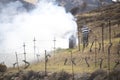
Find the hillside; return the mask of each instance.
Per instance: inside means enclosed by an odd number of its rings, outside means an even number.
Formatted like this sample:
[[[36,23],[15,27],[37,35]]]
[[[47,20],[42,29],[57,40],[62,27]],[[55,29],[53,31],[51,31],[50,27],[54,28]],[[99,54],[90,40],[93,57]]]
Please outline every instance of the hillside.
[[[62,50],[64,49],[59,49],[55,51],[55,55],[53,55],[49,58],[48,65],[48,71],[50,71],[54,72],[64,70],[71,73],[71,63],[70,59],[71,53],[70,51],[72,51],[74,60],[75,60],[76,65],[74,65],[75,73],[87,72],[91,72],[97,69],[99,69],[100,65],[99,66],[101,58],[102,59],[104,60],[102,68],[107,70],[107,62],[109,41],[108,36],[109,38],[108,29],[108,23],[106,19],[108,19],[109,15],[108,14],[115,15],[111,17],[110,16],[111,21],[112,33],[112,45],[113,43],[111,50],[111,68],[112,70],[115,65],[116,60],[119,60],[119,54],[118,54],[120,38],[120,32],[119,21],[120,19],[118,18],[120,13],[119,10],[120,10],[119,8],[120,4],[118,3],[119,4],[114,4],[104,7],[103,8],[94,10],[87,13],[76,15],[78,23],[78,27],[81,27],[82,23],[86,22],[86,25],[93,31],[90,33],[90,37],[89,41],[90,41],[88,48],[87,46],[83,52],[82,49],[82,44],[80,45],[81,49],[82,50],[78,51],[78,47],[74,49],[68,49]],[[95,48],[95,47],[93,44],[92,52],[89,51],[90,49],[91,44],[94,39],[94,36],[97,36],[97,43],[96,41],[97,47],[97,61],[98,59],[97,67],[94,66]],[[37,70],[44,71],[44,60],[43,60],[37,64],[29,66],[31,67],[29,68],[28,69],[28,70],[32,70],[39,71]],[[99,46],[98,43],[101,43],[101,26],[99,26],[103,24],[104,24],[104,49],[105,47],[104,53],[102,50],[98,51]],[[89,62],[90,66],[89,68],[85,61],[85,58],[87,58]],[[65,66],[64,64],[66,58],[68,61]],[[101,15],[101,10],[103,14],[104,13],[105,14]],[[112,10],[112,14],[111,12]],[[108,12],[110,13],[107,13]]]
[[[110,25],[112,29],[112,38],[119,37],[120,37],[120,32],[119,34],[120,30],[119,32],[120,28],[119,30],[120,26],[119,28],[120,21],[120,17],[119,19],[120,15],[120,4],[118,3],[114,3],[116,4],[112,4],[108,6],[105,6],[101,8],[96,9],[85,14],[84,13],[79,15],[76,15],[78,26],[78,28],[81,28],[83,24],[87,24],[87,25],[91,30],[92,32],[91,37],[93,37],[93,33],[100,39],[101,39],[101,38],[100,34],[101,36],[102,27],[104,27],[104,38],[107,39],[108,39],[108,31],[109,23],[108,23],[110,20]]]
[[[12,75],[9,75],[15,77],[14,72],[17,72],[16,74],[25,78],[30,76],[33,75],[32,79],[29,80],[33,80],[36,76],[38,80],[39,76],[41,80],[71,80],[73,75],[70,73],[74,73],[75,80],[119,80],[120,78],[119,76],[120,72],[120,24],[120,4],[118,3],[114,3],[116,4],[112,4],[86,13],[83,13],[76,15],[78,27],[79,28],[81,29],[82,25],[85,24],[91,29],[91,31],[89,40],[89,44],[82,52],[82,41],[80,47],[81,50],[79,51],[77,46],[75,49],[59,49],[55,51],[55,54],[52,54],[51,57],[48,58],[47,66],[46,68],[48,73],[48,77],[43,77],[45,69],[45,61],[44,59],[37,63],[35,63],[31,65],[26,69],[23,69],[24,65],[23,67],[20,67],[20,71],[18,72],[17,69],[18,68],[10,68],[7,72]],[[110,57],[108,56],[109,40],[109,26],[108,21],[110,21],[111,30],[112,46],[110,49]],[[102,28],[100,27],[104,26],[104,50],[103,52],[101,48],[99,51],[99,47],[100,48],[98,43],[102,43]],[[96,47],[94,44],[92,49],[90,52],[90,47],[92,43],[95,39],[95,35],[97,38],[96,43]],[[71,63],[71,53],[72,51],[72,56],[73,66]],[[108,74],[109,70],[108,72],[109,67],[111,73]],[[98,69],[102,69],[103,70],[98,70]],[[24,71],[28,71],[29,72],[24,72]],[[83,36],[81,35],[80,35],[81,37]],[[5,79],[8,80],[10,79]],[[109,62],[110,60],[110,64]]]
[[[87,13],[77,15],[78,27],[81,27],[81,23],[85,21],[87,26],[93,31],[90,34],[90,38],[89,40],[90,42],[88,47],[83,51],[78,51],[78,48],[71,50],[70,49],[64,50],[60,50],[56,51],[55,56],[50,57],[48,63],[48,71],[52,71],[54,72],[64,70],[71,73],[71,63],[70,59],[71,53],[70,51],[74,52],[73,53],[73,57],[75,61],[76,65],[74,65],[75,73],[87,72],[91,72],[95,70],[100,68],[100,60],[103,59],[103,64],[102,68],[106,70],[107,70],[108,66],[107,64],[108,54],[109,41],[108,37],[109,37],[108,23],[106,19],[110,18],[112,31],[111,30],[112,38],[112,45],[113,43],[111,50],[111,68],[112,70],[116,63],[116,61],[119,61],[119,57],[120,57],[118,53],[119,47],[118,45],[120,40],[120,29],[119,25],[120,21],[118,20],[120,20],[119,16],[120,12],[119,13],[120,8],[120,4],[114,4],[98,9],[91,11]],[[94,36],[97,36],[97,67],[95,67],[95,58],[94,60],[95,54],[95,46],[93,46],[92,51],[93,52],[88,51],[90,50],[90,46],[93,40],[94,40]],[[103,53],[102,48],[99,52],[98,50],[99,46],[98,43],[101,43],[101,25],[104,24],[104,51]],[[38,70],[40,70],[39,69],[44,71],[44,62],[40,62],[41,65],[37,64],[33,67]],[[86,65],[85,59],[88,59],[88,62],[90,66],[89,68],[87,64]],[[65,60],[67,58],[68,61],[65,66],[64,64]],[[109,15],[114,15],[111,17],[109,17]],[[101,14],[101,10],[103,14],[102,16]],[[82,49],[82,45],[81,43],[81,47]],[[32,66],[31,69],[33,69]]]
[[[70,11],[75,8],[79,9],[77,11],[77,13],[84,12],[92,10],[101,6],[101,2],[103,5],[107,5],[112,3],[112,0],[56,0],[60,5],[65,7],[66,11]]]
[[[1,9],[5,7],[9,4],[10,6],[10,4],[13,5],[10,3],[16,3],[17,5],[17,3],[21,4],[22,2],[22,7],[26,9],[28,11],[30,11],[34,9],[35,7],[34,3],[35,5],[35,0],[0,0],[0,12],[1,10]],[[24,11],[24,10],[23,9],[23,11]]]
[[[70,12],[74,9],[77,9],[76,14],[79,13],[89,11],[99,7],[102,5],[107,5],[112,3],[112,0],[90,0],[92,1],[88,0],[55,0],[57,4],[58,3],[61,7],[62,6],[67,10],[65,11]],[[2,5],[3,7],[7,6],[9,3],[14,2],[12,3],[18,2],[22,3],[23,7],[28,11],[30,11],[34,9],[36,5],[37,2],[39,1],[40,3],[41,0],[0,0],[0,5],[1,3],[0,9]]]

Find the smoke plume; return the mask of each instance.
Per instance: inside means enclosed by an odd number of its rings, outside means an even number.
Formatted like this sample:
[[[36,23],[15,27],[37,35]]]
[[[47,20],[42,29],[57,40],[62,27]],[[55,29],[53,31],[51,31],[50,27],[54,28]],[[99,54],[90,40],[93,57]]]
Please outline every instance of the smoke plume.
[[[74,34],[75,34],[76,28],[76,24],[74,20],[74,17],[70,14],[72,13],[66,13],[65,9],[64,8],[59,6],[52,0],[39,0],[41,1],[37,4],[35,9],[29,12],[27,12],[22,3],[18,1],[9,3],[5,6],[0,4],[0,62],[5,61],[6,64],[10,66],[15,62],[15,52],[17,52],[19,57],[18,58],[20,63],[23,59],[24,61],[23,48],[23,43],[27,44],[26,45],[27,61],[30,61],[34,59],[33,54],[34,56],[34,48],[33,50],[34,45],[33,40],[35,36],[36,40],[36,54],[40,54],[40,56],[43,56],[44,52],[44,50],[50,51],[53,50],[54,45],[53,42],[54,36],[56,39],[56,48],[60,47],[63,48],[68,48],[68,41],[69,35]],[[70,32],[69,34],[65,35],[64,34],[68,32]],[[64,35],[64,39],[63,37]]]

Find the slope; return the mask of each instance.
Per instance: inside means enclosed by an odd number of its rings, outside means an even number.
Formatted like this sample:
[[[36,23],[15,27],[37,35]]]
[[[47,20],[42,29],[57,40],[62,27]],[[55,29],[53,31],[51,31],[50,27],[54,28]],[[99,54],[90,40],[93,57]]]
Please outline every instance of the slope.
[[[116,64],[120,62],[120,28],[119,23],[120,23],[119,19],[120,9],[120,4],[119,3],[113,4],[112,4],[108,6],[104,6],[103,8],[100,8],[89,12],[76,15],[77,18],[78,28],[82,28],[81,27],[83,24],[84,23],[92,30],[90,34],[89,44],[88,47],[86,47],[84,51],[80,50],[79,52],[77,47],[74,49],[59,49],[55,51],[55,54],[52,54],[51,57],[48,58],[47,67],[47,71],[50,72],[58,72],[62,70],[67,72],[72,73],[72,68],[74,71],[74,73],[92,72],[96,70],[102,68],[100,69],[108,70],[108,52],[109,42],[108,21],[106,20],[110,20],[111,24],[112,32],[111,30],[112,38],[112,44],[113,44],[111,49],[110,58],[110,70],[112,70],[115,68],[120,66],[120,64]],[[45,70],[45,63],[44,59],[39,62],[31,65],[30,66],[28,69],[25,70],[43,71]],[[99,52],[99,47],[98,43],[101,43],[101,26],[103,26],[104,24],[104,53],[101,48]],[[97,36],[96,47],[96,49],[94,45],[91,52],[90,51],[90,47],[92,43],[93,39],[94,41],[94,36]],[[72,55],[74,64],[72,67],[71,60],[71,52],[72,50]],[[9,71],[13,70],[15,71],[18,69],[12,69]],[[80,46],[82,50],[82,43]],[[112,17],[109,16],[113,15],[112,16]],[[23,68],[24,67],[20,68],[23,69]]]

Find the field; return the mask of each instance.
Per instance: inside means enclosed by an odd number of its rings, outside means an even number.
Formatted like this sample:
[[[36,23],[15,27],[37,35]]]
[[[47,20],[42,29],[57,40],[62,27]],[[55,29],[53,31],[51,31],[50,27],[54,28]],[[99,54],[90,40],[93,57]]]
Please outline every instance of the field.
[[[80,52],[77,45],[76,48],[72,49],[56,49],[55,54],[52,53],[51,57],[48,58],[47,66],[46,67],[46,71],[49,73],[53,73],[57,72],[58,73],[62,71],[68,72],[66,73],[69,74],[82,74],[86,73],[90,74],[99,69],[105,70],[100,72],[102,72],[107,71],[108,73],[110,68],[111,75],[117,74],[119,76],[120,72],[120,33],[120,11],[120,4],[118,3],[114,4],[112,4],[108,6],[105,6],[99,9],[94,10],[89,12],[83,13],[76,15],[77,20],[78,28],[81,28],[83,24],[86,24],[91,30],[90,34],[89,35],[89,44],[84,50],[82,49],[83,47],[81,39],[80,40]],[[24,65],[20,67],[20,71],[24,71],[29,72],[27,71],[44,72],[45,70],[45,61],[44,59],[39,62],[36,62],[32,64],[26,69],[24,69]],[[110,54],[108,50],[108,49],[110,45],[109,38],[109,27],[111,27],[111,41],[112,45],[110,49]],[[104,52],[102,47],[100,47],[99,43],[102,44],[102,27],[104,27],[103,37],[104,39]],[[7,72],[8,73],[14,73],[18,72],[17,68],[9,68]],[[90,52],[90,48],[92,43],[95,39],[95,35],[97,39],[94,44]],[[116,78],[112,78],[108,80],[119,80],[120,78],[120,77],[118,77]],[[116,71],[112,73],[115,69],[118,69],[118,74],[117,71]],[[74,62],[71,62],[71,52],[72,54],[72,61]],[[85,79],[76,79],[79,80],[87,80]],[[65,79],[59,79],[62,80],[66,80],[67,78]],[[95,79],[98,80],[104,80],[102,79]],[[78,33],[81,34],[81,32]],[[81,36],[83,35],[78,35]],[[108,79],[103,79],[106,80]],[[110,20],[110,24],[109,22]],[[96,47],[95,45],[96,43]],[[107,74],[106,72],[105,74]]]
[[[75,61],[76,65],[74,65],[74,72],[77,73],[87,72],[91,72],[95,71],[95,70],[100,68],[100,63],[102,58],[103,62],[102,65],[102,69],[103,69],[107,70],[108,66],[108,56],[109,38],[109,28],[107,19],[109,18],[111,23],[110,22],[111,30],[111,34],[112,44],[113,44],[110,51],[111,51],[110,57],[111,67],[112,70],[116,63],[114,62],[119,61],[120,55],[118,52],[120,49],[119,44],[120,46],[120,30],[119,21],[120,19],[118,18],[120,13],[119,12],[119,8],[120,4],[118,3],[119,4],[114,4],[98,9],[89,12],[78,14],[80,15],[76,15],[77,18],[78,28],[82,28],[80,27],[84,24],[82,23],[86,23],[91,30],[90,34],[89,35],[89,44],[85,49],[83,52],[82,47],[82,41],[79,43],[81,43],[80,46],[81,50],[79,52],[78,47],[78,46],[74,49],[57,49],[55,52],[55,54],[52,54],[52,55],[49,59],[47,63],[47,70],[51,72],[57,72],[62,70],[66,71],[70,73],[72,72],[71,69],[71,52],[69,51],[72,51],[73,55],[74,63]],[[26,70],[43,71],[44,71],[44,60],[42,60],[38,63],[33,64]],[[102,43],[102,28],[100,27],[104,27],[104,36],[103,34],[104,40],[104,51],[102,51],[102,46],[100,49],[99,44],[100,43]],[[95,50],[95,42],[92,48],[92,52],[90,52],[90,47],[92,43],[95,39],[94,35],[95,36],[97,37],[96,44],[96,53]],[[64,65],[65,59],[67,59],[67,61],[66,65]],[[88,64],[86,64],[85,58],[88,62]],[[110,15],[114,15],[112,17],[108,16]],[[95,55],[96,57],[96,61],[95,60]],[[96,63],[96,67],[95,64],[95,62]],[[88,66],[89,63],[89,68]],[[80,36],[82,36],[81,34]]]

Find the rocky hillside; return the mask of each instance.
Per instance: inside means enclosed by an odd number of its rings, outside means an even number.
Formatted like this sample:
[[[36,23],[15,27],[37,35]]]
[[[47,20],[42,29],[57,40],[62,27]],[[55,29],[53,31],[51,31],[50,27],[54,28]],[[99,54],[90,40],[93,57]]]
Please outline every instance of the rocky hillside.
[[[56,1],[60,6],[64,6],[67,12],[68,10],[69,12],[73,10],[73,9],[77,9],[76,13],[75,14],[77,13],[89,11],[99,7],[103,5],[107,5],[113,2],[111,1],[113,0],[56,0]],[[24,8],[26,8],[28,11],[34,8],[35,8],[35,4],[33,4],[37,2],[37,0],[0,0],[0,4],[3,5],[5,5],[11,2],[15,2],[18,1],[22,3]]]
[[[120,4],[118,3],[113,3],[115,4],[111,4],[111,5],[96,9],[86,13],[76,15],[78,26],[80,28],[84,25],[82,24],[86,24],[91,30],[96,35],[97,35],[98,38],[101,39],[101,35],[102,27],[104,27],[104,38],[107,39],[108,39],[108,32],[109,22],[110,20],[110,25],[112,28],[112,38],[119,37],[120,37],[120,17],[119,19],[120,15]],[[93,35],[93,34],[91,34],[91,38]]]
[[[82,12],[89,11],[99,7],[103,5],[107,5],[113,2],[111,1],[113,0],[56,0],[60,5],[65,7],[67,11],[71,11],[72,9],[77,8],[78,9],[77,13]]]
[[[22,6],[28,11],[33,10],[31,9],[35,8],[35,5],[26,1],[27,0],[0,0],[0,8],[6,7],[9,3],[13,3],[18,2],[22,3]]]

